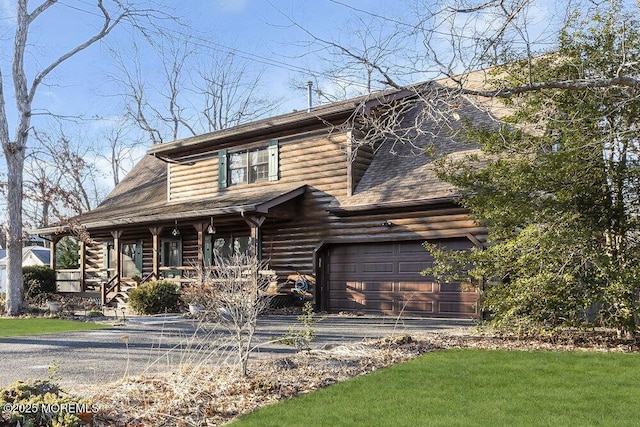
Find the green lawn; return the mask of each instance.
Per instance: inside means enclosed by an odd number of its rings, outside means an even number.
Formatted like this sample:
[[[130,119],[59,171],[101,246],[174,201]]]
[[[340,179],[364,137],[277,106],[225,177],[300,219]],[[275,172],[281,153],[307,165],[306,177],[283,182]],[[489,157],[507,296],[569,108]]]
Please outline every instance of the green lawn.
[[[0,337],[25,336],[67,332],[89,330],[109,328],[109,326],[94,323],[60,319],[38,318],[18,318],[16,319],[0,319]]]
[[[569,353],[469,350],[447,350],[430,353],[410,362],[385,369],[259,410],[240,419],[234,426],[482,426],[543,426],[581,426],[638,425],[640,421],[640,354]]]

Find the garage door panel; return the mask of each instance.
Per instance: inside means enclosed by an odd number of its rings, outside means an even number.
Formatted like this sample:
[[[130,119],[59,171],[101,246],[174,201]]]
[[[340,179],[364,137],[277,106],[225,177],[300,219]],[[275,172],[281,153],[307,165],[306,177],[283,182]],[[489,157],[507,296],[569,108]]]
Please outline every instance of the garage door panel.
[[[466,250],[470,249],[474,247],[468,239],[464,238],[457,239],[444,239],[429,243],[435,243],[438,247],[443,248],[449,250]]]
[[[394,273],[394,263],[390,262],[364,262],[360,265],[362,265],[362,273]]]
[[[462,313],[471,314],[475,314],[477,310],[475,303],[467,302],[468,303],[460,302],[454,302],[440,301],[438,305],[439,305],[439,312],[444,313],[455,314]]]
[[[338,286],[342,285],[344,288],[346,293],[347,292],[360,292],[362,289],[362,282],[356,281],[348,281],[350,282],[345,282],[344,284],[340,282]]]
[[[456,283],[447,283],[439,284],[432,278],[420,275],[420,271],[432,265],[433,259],[420,242],[389,242],[368,244],[348,244],[333,247],[330,252],[327,266],[328,280],[328,302],[330,311],[353,310],[376,314],[397,315],[401,313],[412,316],[477,317],[477,292],[467,285]],[[459,249],[471,247],[471,243],[465,239],[442,241],[443,246]]]
[[[335,303],[337,304],[331,309],[336,312],[341,311],[360,311],[363,309],[363,305],[356,302],[357,301],[347,300],[346,299]]]
[[[342,274],[348,273],[357,274],[358,272],[358,263],[354,262],[348,263],[341,262],[337,262],[332,264],[331,268],[333,273]]]
[[[398,273],[405,273],[418,274],[426,268],[431,267],[434,263],[427,261],[399,261],[398,264]]]
[[[403,312],[403,314],[420,315],[429,314],[433,314],[434,310],[434,302],[427,300],[416,300],[412,299],[408,301],[399,301],[399,306],[397,312]]]
[[[432,293],[438,290],[433,282],[422,282],[406,281],[398,282],[398,292],[405,293]]]
[[[382,312],[385,314],[392,314],[395,309],[396,302],[394,298],[368,298],[362,301],[364,308],[362,309],[366,312],[378,313]]]
[[[442,293],[453,293],[457,294],[462,293],[474,293],[476,292],[475,288],[471,285],[467,283],[453,282],[454,283],[448,282],[439,284],[441,294]]]
[[[394,292],[395,290],[394,282],[386,282],[366,281],[362,281],[362,290],[366,292],[376,293],[379,292]]]
[[[415,244],[415,242],[405,243],[398,243],[398,253],[402,255],[409,256],[412,254],[416,254],[419,256],[424,257],[425,252],[430,257],[426,251],[422,244]]]
[[[392,256],[394,252],[394,248],[386,244],[367,244],[369,245],[352,246],[352,253],[356,253],[364,255],[383,256],[383,255]]]

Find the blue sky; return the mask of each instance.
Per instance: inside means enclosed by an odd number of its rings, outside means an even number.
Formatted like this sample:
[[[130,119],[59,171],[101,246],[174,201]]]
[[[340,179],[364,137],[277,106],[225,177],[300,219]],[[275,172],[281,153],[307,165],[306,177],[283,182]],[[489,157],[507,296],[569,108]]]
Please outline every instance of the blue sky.
[[[310,79],[300,70],[308,66],[317,72],[327,65],[321,58],[327,54],[317,45],[309,42],[310,38],[303,30],[295,27],[294,22],[321,38],[346,44],[371,23],[370,28],[379,27],[381,15],[395,22],[415,22],[416,13],[411,8],[420,7],[419,14],[427,14],[432,1],[378,0],[145,0],[135,4],[161,2],[163,12],[178,17],[186,26],[181,27],[166,19],[160,25],[172,36],[179,39],[190,33],[197,46],[233,53],[248,61],[249,68],[262,73],[263,90],[270,96],[283,98],[276,114],[306,107],[306,91],[293,85]],[[105,41],[86,50],[59,67],[39,90],[34,106],[37,111],[73,116],[94,117],[115,117],[122,111],[122,89],[112,83],[117,72],[109,48],[131,55],[132,31],[126,24],[115,30]],[[26,59],[27,68],[34,69],[33,64],[45,64],[84,37],[99,25],[93,0],[61,0],[38,18],[30,35],[31,44]],[[0,46],[9,44],[14,33],[15,0],[0,0]],[[159,63],[143,47],[139,53],[146,81],[153,84],[159,72]],[[11,85],[7,54],[11,49],[0,49],[0,58],[5,86],[8,90]],[[411,75],[404,84],[435,77],[427,73]],[[542,16],[539,22],[550,21],[544,16],[555,13],[552,8],[532,9]],[[9,111],[13,103],[10,93],[6,93]],[[384,38],[385,34],[374,31],[371,35]],[[31,9],[41,2],[32,0]],[[479,22],[484,26],[490,26],[491,22]]]
[[[324,39],[344,42],[350,37],[358,19],[367,20],[374,19],[368,12],[400,19],[407,11],[402,0],[135,0],[136,5],[162,4],[160,11],[178,18],[182,26],[168,19],[160,21],[160,28],[178,40],[190,35],[196,46],[233,54],[246,61],[249,73],[261,73],[261,87],[267,96],[282,99],[271,115],[307,108],[306,90],[294,88],[294,83],[306,82],[309,78],[300,70],[309,66],[317,72],[325,65],[317,58],[324,53],[317,46],[309,43],[309,36],[291,23],[295,22]],[[161,64],[143,42],[139,53],[131,51],[135,31],[128,25],[121,25],[104,40],[66,61],[51,74],[39,88],[33,105],[34,113],[32,124],[36,127],[51,126],[51,113],[62,117],[53,126],[64,130],[72,138],[84,138],[100,149],[101,131],[117,122],[124,113],[122,87],[113,82],[119,72],[110,49],[129,57],[139,56],[145,84],[162,91],[162,83],[159,79]],[[41,15],[31,25],[25,62],[29,80],[33,78],[35,72],[95,32],[101,23],[94,0],[60,0]],[[0,0],[0,61],[10,133],[12,137],[17,126],[10,65],[15,24],[16,0]],[[136,147],[135,158],[142,156],[151,143],[145,142]],[[29,10],[36,7],[45,0],[31,0]],[[0,164],[0,180],[5,167],[3,158]],[[109,180],[105,175],[103,185],[110,187]],[[112,9],[111,1],[105,0],[105,5]],[[104,163],[101,167],[107,171],[110,164]],[[29,146],[34,147],[35,143],[32,136]],[[0,199],[0,212],[4,203]]]
[[[438,0],[139,0],[136,4],[162,3],[161,11],[178,18],[183,25],[178,25],[170,20],[161,21],[161,28],[177,40],[189,34],[197,47],[235,55],[246,61],[250,73],[261,74],[261,88],[267,96],[282,99],[271,115],[307,108],[306,90],[300,86],[311,78],[301,70],[309,68],[318,73],[328,66],[326,49],[311,42],[306,30],[321,38],[347,45],[351,42],[362,47],[359,37],[385,39],[394,23],[401,25],[427,13]],[[57,126],[71,129],[68,136],[74,137],[78,133],[99,147],[102,128],[114,125],[124,113],[122,87],[114,82],[119,72],[110,49],[127,56],[139,56],[144,83],[162,93],[161,64],[145,43],[140,44],[140,52],[132,51],[134,32],[129,25],[121,25],[106,39],[67,61],[52,74],[40,88],[33,105],[35,114],[33,124],[37,126],[49,119],[48,112],[69,118],[82,117],[81,121],[62,121]],[[30,75],[92,33],[101,22],[96,13],[94,0],[59,0],[56,4],[40,16],[32,25],[25,62]],[[11,134],[15,126],[15,109],[11,91],[10,55],[15,26],[15,0],[0,0],[0,59]],[[553,8],[540,7],[536,6],[531,9],[541,29],[560,14]],[[344,76],[339,83],[352,89],[349,94],[363,90],[362,80],[355,82],[351,76]],[[436,77],[426,72],[405,75],[405,84]],[[320,72],[319,88],[328,93],[340,85],[322,79]],[[419,51],[422,39],[395,41]],[[146,141],[137,148],[137,157],[142,156],[150,144]],[[396,67],[408,58],[401,56],[390,59]],[[473,24],[490,28],[493,22],[480,20]],[[31,10],[45,0],[31,0]],[[381,22],[391,25],[380,31]],[[3,160],[0,164],[0,176],[5,165]],[[532,32],[545,32],[531,27]]]
[[[222,51],[235,51],[240,57],[248,58],[257,70],[263,70],[271,94],[288,98],[283,108],[304,108],[306,95],[302,90],[292,91],[291,80],[304,80],[304,75],[296,67],[314,65],[316,46],[308,46],[308,37],[301,31],[291,26],[290,18],[320,36],[332,40],[345,38],[354,19],[354,10],[330,0],[298,1],[292,0],[170,0],[164,1],[162,10],[181,19],[189,28],[181,28],[167,21],[160,24],[178,39],[190,32],[199,44],[217,48]],[[39,109],[70,115],[107,115],[116,112],[118,100],[101,91],[107,83],[113,61],[106,48],[116,46],[125,52],[131,39],[129,27],[121,27],[101,45],[92,47],[62,65],[47,82],[53,86],[41,87],[34,106]],[[39,18],[30,35],[31,46],[27,58],[27,65],[37,62],[43,64],[49,59],[74,43],[97,25],[95,10],[91,6],[91,0],[61,0]],[[360,9],[391,16],[402,15],[402,1],[387,1],[371,0],[351,1],[343,1]],[[0,36],[6,44],[13,35],[14,0],[0,0]],[[9,69],[3,68],[5,84],[10,83]],[[154,72],[152,65],[148,71],[150,79]]]

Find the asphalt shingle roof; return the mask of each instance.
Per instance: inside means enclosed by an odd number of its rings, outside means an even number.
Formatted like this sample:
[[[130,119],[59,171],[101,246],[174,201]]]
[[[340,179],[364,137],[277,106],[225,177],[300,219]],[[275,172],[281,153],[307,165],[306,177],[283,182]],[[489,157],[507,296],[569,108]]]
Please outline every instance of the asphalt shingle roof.
[[[276,183],[254,189],[250,188],[221,194],[211,198],[194,201],[167,202],[167,166],[165,162],[151,155],[186,149],[199,144],[209,144],[209,139],[222,142],[227,138],[241,138],[243,130],[269,132],[269,118],[257,122],[200,136],[152,147],[149,152],[97,208],[76,218],[81,223],[90,228],[166,220],[177,218],[205,216],[239,212],[248,207],[259,205],[301,188],[299,184],[295,185]],[[489,114],[462,100],[455,112],[461,117],[458,121],[450,120],[451,128],[445,131],[440,123],[427,122],[411,143],[395,143],[391,137],[381,145],[357,186],[352,196],[341,201],[340,209],[358,208],[389,203],[417,202],[453,197],[457,191],[451,185],[438,179],[434,170],[434,159],[446,155],[461,155],[477,151],[477,147],[463,142],[462,127],[468,121],[495,127],[495,122]],[[322,111],[343,112],[361,107],[363,99],[357,98],[323,107]],[[273,119],[294,126],[297,119],[306,117],[304,113],[294,113]],[[415,122],[420,107],[415,107],[405,115],[403,120],[407,126]]]
[[[439,179],[436,174],[434,160],[443,156],[461,157],[465,155],[478,152],[478,146],[465,140],[462,127],[467,119],[475,124],[484,124],[488,126],[495,126],[495,121],[487,114],[470,105],[462,103],[457,111],[461,118],[453,123],[456,128],[449,130],[443,130],[440,125],[432,122],[423,127],[421,134],[415,137],[411,143],[395,143],[391,140],[387,140],[380,146],[371,163],[355,190],[353,195],[340,206],[344,208],[367,205],[447,198],[455,196],[456,190],[452,185]],[[404,122],[415,123],[417,111],[415,107],[412,112],[406,115]]]

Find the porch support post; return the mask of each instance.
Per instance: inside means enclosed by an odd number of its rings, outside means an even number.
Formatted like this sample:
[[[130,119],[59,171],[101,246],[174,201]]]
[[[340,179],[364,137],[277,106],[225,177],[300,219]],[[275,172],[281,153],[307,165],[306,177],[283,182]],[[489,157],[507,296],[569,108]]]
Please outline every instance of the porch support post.
[[[62,237],[56,236],[51,236],[51,239],[49,243],[50,255],[50,268],[54,270],[54,272],[56,279],[56,289],[58,288],[57,277],[58,277],[57,268],[57,261],[56,252],[57,244],[61,238]]]
[[[84,292],[86,291],[85,275],[86,267],[86,244],[84,240],[80,240],[79,245],[79,256],[80,254],[79,260],[80,278],[80,283],[81,291]]]
[[[204,248],[205,244],[204,239],[205,231],[209,223],[204,222],[202,223],[197,223],[193,225],[197,233],[197,243],[198,247],[197,254],[197,258],[198,266],[202,269],[204,269]]]
[[[50,268],[54,270],[56,270],[57,264],[57,260],[56,253],[57,245],[61,238],[60,236],[52,236],[52,238],[49,245],[50,247]]]
[[[258,260],[262,260],[262,238],[261,227],[266,218],[265,216],[259,216],[251,217],[242,215],[250,228],[250,235],[252,244],[250,250],[252,255],[256,256]]]
[[[160,270],[159,272],[160,264],[160,259],[159,261],[160,253],[160,248],[159,237],[162,232],[163,227],[150,227],[149,229],[152,235],[152,244],[153,248],[152,253],[152,272],[156,281],[160,278]]]
[[[121,264],[122,257],[121,256],[120,243],[120,239],[123,233],[122,229],[121,230],[113,231],[111,233],[114,239],[115,264],[115,274],[117,277],[117,291],[120,292],[121,290],[120,280]]]

